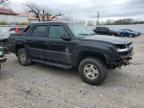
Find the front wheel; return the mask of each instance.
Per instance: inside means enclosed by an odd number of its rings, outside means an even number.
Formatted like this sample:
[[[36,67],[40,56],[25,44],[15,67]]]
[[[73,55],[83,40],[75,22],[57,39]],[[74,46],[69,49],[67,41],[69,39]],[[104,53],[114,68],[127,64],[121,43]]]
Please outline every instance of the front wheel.
[[[28,55],[25,48],[22,48],[18,50],[18,60],[21,65],[26,66],[30,65],[31,63],[31,59]]]
[[[114,34],[112,34],[112,36],[117,36]]]
[[[83,60],[82,60],[79,66],[79,71],[81,79],[85,82],[92,85],[98,85],[102,83],[105,79],[107,71],[107,67],[106,66],[100,59],[96,58],[87,58]]]

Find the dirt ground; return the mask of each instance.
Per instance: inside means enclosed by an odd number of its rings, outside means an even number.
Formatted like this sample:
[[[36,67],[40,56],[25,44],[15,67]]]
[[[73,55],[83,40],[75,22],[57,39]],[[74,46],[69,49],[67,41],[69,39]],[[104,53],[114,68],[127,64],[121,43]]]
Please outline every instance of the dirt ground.
[[[126,67],[121,67],[123,68],[109,71],[107,78],[103,84],[99,86],[93,86],[86,84],[81,81],[77,72],[69,70],[65,70],[61,69],[40,64],[35,63],[30,66],[26,67],[21,66],[18,62],[16,57],[12,54],[7,55],[8,60],[2,67],[0,74],[0,108],[144,108],[144,35],[137,38],[128,38],[133,41],[135,50],[135,54],[132,61],[132,64]]]

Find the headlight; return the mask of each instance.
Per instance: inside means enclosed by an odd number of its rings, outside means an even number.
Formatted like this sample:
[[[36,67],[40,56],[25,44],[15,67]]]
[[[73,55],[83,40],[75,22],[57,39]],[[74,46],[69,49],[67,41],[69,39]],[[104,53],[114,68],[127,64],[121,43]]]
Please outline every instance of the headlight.
[[[115,45],[115,48],[118,49],[125,49],[126,47],[127,46],[122,44],[119,44]]]
[[[119,52],[124,52],[128,51],[128,50],[133,48],[132,42],[131,42],[127,44],[120,44],[114,45],[115,49]]]
[[[3,51],[0,51],[0,56],[1,56],[5,53]]]
[[[129,49],[125,46],[127,45],[117,44],[119,45],[115,45],[116,50],[119,52],[124,52],[128,50]]]
[[[4,56],[4,48],[2,47],[0,47],[0,56]]]

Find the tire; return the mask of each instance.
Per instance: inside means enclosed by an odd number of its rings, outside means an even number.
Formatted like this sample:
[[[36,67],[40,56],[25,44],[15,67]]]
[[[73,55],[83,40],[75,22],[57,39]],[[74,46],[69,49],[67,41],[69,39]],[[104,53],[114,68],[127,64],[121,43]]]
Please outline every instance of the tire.
[[[31,64],[31,62],[32,64],[31,59],[28,55],[25,48],[22,48],[18,50],[18,59],[19,63],[23,66],[27,66]]]
[[[125,35],[121,33],[120,35],[121,37]]]
[[[115,34],[110,35],[113,36],[115,36]]]
[[[87,83],[93,85],[98,85],[102,84],[106,77],[107,72],[107,68],[106,66],[100,59],[96,58],[87,58],[83,60],[82,60],[79,66],[79,73],[82,80]],[[94,66],[92,70],[91,70],[89,70],[89,67],[91,67]],[[91,66],[87,67],[87,66],[91,64]],[[93,75],[92,72],[92,71],[93,71]],[[90,74],[91,71],[91,76]],[[93,70],[94,69],[94,72]]]
[[[133,37],[134,36],[130,34],[129,37]]]

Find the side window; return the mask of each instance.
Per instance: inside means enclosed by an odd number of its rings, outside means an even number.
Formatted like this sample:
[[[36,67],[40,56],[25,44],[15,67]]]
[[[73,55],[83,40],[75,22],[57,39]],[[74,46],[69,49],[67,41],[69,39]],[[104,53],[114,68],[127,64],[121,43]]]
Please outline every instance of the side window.
[[[66,33],[63,27],[59,25],[52,25],[54,26],[50,26],[49,33],[49,37],[52,38],[61,38],[62,35]]]
[[[39,25],[41,26],[35,26],[32,33],[32,37],[46,37],[47,33],[47,26],[41,25],[43,26]]]

